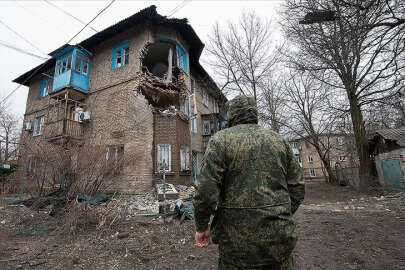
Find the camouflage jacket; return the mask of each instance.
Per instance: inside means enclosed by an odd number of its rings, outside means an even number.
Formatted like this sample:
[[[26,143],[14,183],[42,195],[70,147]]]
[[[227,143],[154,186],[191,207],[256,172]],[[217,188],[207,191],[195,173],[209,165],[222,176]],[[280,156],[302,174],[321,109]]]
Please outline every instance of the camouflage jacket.
[[[207,229],[211,215],[215,214],[211,226],[212,241],[219,244],[220,255],[224,260],[243,267],[262,266],[282,261],[290,255],[296,243],[295,225],[292,216],[304,198],[305,189],[300,167],[288,143],[279,135],[257,125],[257,108],[253,97],[239,96],[229,102],[228,115],[228,123],[230,127],[219,132],[212,137],[208,144],[198,179],[197,191],[194,199],[196,230],[201,232]]]

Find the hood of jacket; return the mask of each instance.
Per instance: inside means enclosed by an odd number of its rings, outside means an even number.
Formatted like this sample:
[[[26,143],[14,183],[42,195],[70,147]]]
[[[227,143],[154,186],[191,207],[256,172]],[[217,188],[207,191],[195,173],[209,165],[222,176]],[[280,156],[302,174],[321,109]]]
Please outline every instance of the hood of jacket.
[[[227,105],[227,119],[229,127],[235,126],[241,124],[258,124],[258,114],[257,105],[253,96],[240,95],[227,102],[226,107]]]

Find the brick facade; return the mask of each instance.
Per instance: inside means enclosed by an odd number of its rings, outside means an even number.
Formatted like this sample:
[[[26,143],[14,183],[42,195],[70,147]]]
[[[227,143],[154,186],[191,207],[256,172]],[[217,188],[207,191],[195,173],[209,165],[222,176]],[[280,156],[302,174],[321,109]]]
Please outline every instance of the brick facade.
[[[178,94],[166,94],[167,90],[156,87],[150,88],[151,93],[144,93],[146,76],[142,70],[142,59],[145,54],[145,47],[163,37],[169,39],[174,43],[179,44],[184,48],[187,54],[187,63],[191,61],[189,45],[178,31],[171,27],[140,24],[101,42],[91,49],[89,80],[89,92],[80,103],[84,104],[84,111],[91,112],[91,121],[80,123],[80,129],[83,133],[80,139],[83,144],[99,146],[103,148],[116,145],[124,145],[124,157],[131,161],[125,163],[122,174],[111,178],[109,189],[133,192],[140,191],[151,186],[157,171],[156,165],[157,143],[168,143],[172,145],[172,171],[168,177],[169,182],[180,184],[192,184],[191,171],[182,171],[180,167],[180,145],[187,145],[190,149],[190,158],[193,150],[198,152],[198,160],[201,161],[203,152],[201,114],[213,113],[213,105],[206,106],[202,104],[202,91],[209,91],[206,86],[196,81],[195,99],[190,98],[190,79],[199,77],[188,64],[187,72],[179,71],[177,87]],[[33,122],[35,117],[46,114],[45,125],[45,132],[58,117],[56,111],[69,112],[64,117],[70,118],[72,105],[68,105],[49,96],[38,98],[42,74],[31,79],[29,89],[24,122]],[[114,69],[111,68],[112,54],[113,47],[125,41],[129,41],[129,64]],[[197,133],[190,133],[190,123],[186,116],[181,112],[185,112],[185,99],[190,99],[197,102],[198,120]],[[165,109],[155,103],[154,97],[159,96],[161,91],[164,95],[171,95],[171,99],[176,111],[174,115],[161,113]],[[33,137],[32,132],[24,131],[21,138],[21,143],[34,144],[40,141],[45,144],[50,143],[44,135]],[[22,147],[20,164],[25,163],[28,152],[28,146],[25,152]],[[44,73],[53,74],[53,68]],[[210,101],[214,100],[214,96],[210,95]],[[190,101],[190,111],[194,104]]]

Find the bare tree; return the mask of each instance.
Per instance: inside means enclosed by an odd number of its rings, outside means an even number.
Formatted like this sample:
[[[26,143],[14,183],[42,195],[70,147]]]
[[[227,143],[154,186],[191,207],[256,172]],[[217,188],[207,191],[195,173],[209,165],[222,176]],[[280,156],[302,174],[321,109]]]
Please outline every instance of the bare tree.
[[[277,62],[278,58],[275,53],[276,47],[272,34],[270,21],[264,21],[253,12],[242,14],[238,22],[228,22],[226,30],[222,30],[218,23],[214,26],[213,31],[209,39],[207,50],[208,51],[209,63],[212,69],[215,70],[215,77],[220,83],[220,89],[227,93],[233,92],[253,95],[257,101],[259,94],[261,85],[265,85],[268,77],[271,73],[272,69]]]
[[[278,133],[282,132],[282,124],[286,115],[287,115],[285,103],[286,103],[286,98],[285,91],[282,91],[284,78],[285,74],[279,75],[275,75],[273,74],[267,78],[267,79],[261,87],[261,94],[259,98],[258,104],[259,118],[263,124],[263,125],[268,127],[272,130]]]
[[[17,116],[12,113],[8,111],[8,106],[4,105],[0,109],[0,161],[7,161],[11,159],[16,159],[18,150],[19,138],[19,130],[20,132],[19,122]]]
[[[282,84],[282,89],[286,98],[284,104],[288,112],[283,118],[283,125],[293,138],[298,138],[304,140],[315,148],[327,173],[326,177],[332,184],[337,182],[331,166],[330,152],[336,145],[333,140],[336,130],[335,123],[339,116],[332,113],[325,100],[330,97],[331,87],[317,80],[308,73],[296,72],[286,76]]]
[[[289,55],[289,62],[294,68],[310,72],[319,80],[331,86],[338,91],[345,93],[347,102],[341,110],[350,113],[360,164],[360,177],[362,186],[369,184],[371,163],[368,148],[368,143],[362,109],[365,105],[396,95],[400,89],[400,82],[401,74],[405,68],[403,57],[405,50],[403,44],[405,36],[405,24],[394,24],[391,28],[388,22],[394,22],[393,14],[403,14],[401,1],[368,1],[366,6],[361,0],[351,1],[334,0],[330,1],[310,0],[289,0],[285,3],[282,26],[287,38],[293,45],[293,54]],[[333,11],[335,19],[327,23],[299,24],[298,22],[304,14],[318,11]]]

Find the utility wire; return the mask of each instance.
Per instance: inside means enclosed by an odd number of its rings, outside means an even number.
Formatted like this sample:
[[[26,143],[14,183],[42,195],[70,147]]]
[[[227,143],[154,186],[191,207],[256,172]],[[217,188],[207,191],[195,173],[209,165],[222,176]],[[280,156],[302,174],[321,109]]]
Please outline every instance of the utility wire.
[[[47,26],[51,25],[52,26],[59,31],[63,32],[67,30],[59,24],[55,24],[55,22],[50,20],[51,19],[45,19],[45,17],[38,15],[39,14],[35,12],[30,9],[29,9],[21,4],[16,0],[14,1],[13,2],[21,8],[25,10],[28,13],[37,18],[38,18],[44,22]]]
[[[36,46],[31,42],[24,37],[20,34],[5,23],[1,20],[0,19],[0,24],[1,24],[7,28],[9,30],[22,39],[36,49],[40,52],[45,55],[48,55],[41,50],[41,49]]]
[[[84,25],[86,24],[85,22],[81,20],[77,17],[61,8],[53,3],[47,0],[43,0],[44,2],[53,7],[57,9],[65,14],[69,16],[75,20],[79,22]],[[96,32],[100,32],[99,31],[92,27],[89,28]]]
[[[43,57],[27,51],[18,47],[15,46],[11,44],[0,40],[0,45],[14,50],[25,54],[28,55],[38,58],[42,60],[47,60],[48,58]]]
[[[190,0],[185,0],[178,5],[172,10],[169,13],[169,15],[167,15],[168,18],[172,16],[186,5],[190,2],[192,1]]]
[[[75,35],[66,43],[69,43],[77,36],[91,23],[100,15],[113,4],[116,0],[113,0],[104,8],[90,21]]]
[[[35,75],[36,75],[37,71],[43,67],[49,61],[46,61],[39,66],[32,72],[30,76],[29,76],[20,84],[3,99],[0,101],[0,105],[4,102],[18,90],[21,86]],[[67,42],[67,44],[69,43],[78,35],[92,22],[116,1],[117,0],[113,0],[103,9],[89,22],[76,34]]]

